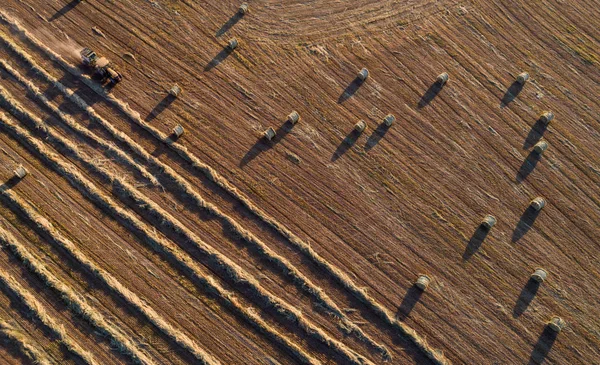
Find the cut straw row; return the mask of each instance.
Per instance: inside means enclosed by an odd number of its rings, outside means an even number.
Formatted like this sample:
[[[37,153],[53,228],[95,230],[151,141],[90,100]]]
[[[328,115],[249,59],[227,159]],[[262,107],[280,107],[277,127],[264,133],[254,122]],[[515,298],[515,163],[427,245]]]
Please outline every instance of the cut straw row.
[[[54,242],[64,249],[88,272],[98,279],[142,314],[163,333],[189,352],[204,364],[218,364],[220,363],[202,349],[185,334],[174,328],[153,309],[145,304],[139,297],[121,284],[117,279],[88,259],[77,247],[50,224],[47,219],[38,214],[13,192],[4,188],[0,193],[16,207],[42,232]],[[15,138],[29,147],[43,149],[44,154],[41,160],[50,161],[58,159],[58,155],[48,150],[23,129],[15,125],[5,114],[0,112],[0,127],[10,132]],[[0,85],[0,101],[5,102],[5,91]],[[77,172],[78,177],[83,177]],[[60,168],[56,172],[61,173]]]
[[[347,317],[321,288],[316,285],[285,258],[279,255],[252,233],[242,227],[239,223],[212,204],[204,200],[185,179],[171,168],[150,154],[140,145],[125,134],[119,131],[110,123],[99,115],[86,102],[42,68],[21,49],[17,47],[12,47],[13,51],[24,61],[41,77],[59,90],[68,98],[87,113],[90,119],[100,125],[115,138],[124,143],[143,160],[155,167],[180,189],[199,208],[221,219],[224,224],[237,234],[246,242],[256,248],[258,252],[277,267],[295,283],[297,287],[305,292],[316,300],[318,304],[341,320],[341,325],[344,329],[380,352],[385,359],[391,359],[391,355],[385,346],[381,345],[371,338],[359,327]],[[39,95],[39,89],[3,60],[0,59],[0,66],[22,84],[47,107],[55,112],[65,123],[78,132],[82,128],[78,125],[72,126],[75,122],[48,101],[43,95]],[[92,133],[85,130],[86,136]],[[0,32],[0,37],[4,36]]]
[[[62,345],[70,352],[84,361],[87,365],[96,365],[100,364],[89,351],[85,350],[68,334],[63,325],[60,324],[46,312],[46,308],[26,289],[11,275],[0,269],[0,283],[4,288],[18,299],[46,328],[56,336]]]
[[[319,364],[319,362],[279,332],[271,327],[249,308],[245,308],[235,297],[232,293],[228,292],[210,276],[205,277],[188,255],[183,254],[170,243],[159,237],[152,228],[146,226],[140,221],[116,205],[86,179],[72,166],[59,159],[57,155],[50,151],[27,132],[10,121],[4,114],[0,112],[0,126],[6,130],[27,147],[40,157],[46,163],[63,176],[85,196],[97,204],[104,210],[109,212],[137,235],[143,237],[143,241],[149,244],[155,250],[167,256],[170,261],[174,261],[188,272],[195,281],[206,287],[208,291],[223,301],[225,305],[238,315],[246,320],[261,332],[276,343],[285,348],[302,363],[309,364]],[[28,208],[26,203],[10,191],[2,191],[3,195],[44,234],[48,236],[61,247],[68,247],[67,251],[85,268],[96,276],[101,275],[100,280],[137,309],[145,312],[146,317],[152,316],[151,309],[146,307],[141,301],[103,271],[93,264],[75,248],[72,242],[65,238],[49,224],[47,220]],[[162,322],[155,317],[148,319],[162,330],[159,326]]]
[[[31,130],[43,130],[43,138],[64,153],[79,161],[92,171],[111,183],[113,187],[112,191],[124,200],[131,199],[139,209],[146,212],[146,218],[156,221],[162,228],[171,230],[184,238],[186,242],[193,245],[207,259],[209,267],[237,285],[249,292],[252,299],[264,309],[269,309],[274,311],[280,319],[296,326],[308,336],[322,343],[351,364],[362,364],[368,361],[340,342],[332,338],[322,330],[305,318],[300,312],[278,297],[263,289],[259,282],[239,266],[204,242],[194,233],[154,202],[146,197],[120,177],[94,163],[93,160],[79,152],[77,146],[56,133],[51,128],[47,128],[41,119],[25,109],[14,99],[10,93],[0,86],[0,105],[7,109],[11,114],[24,123],[31,125]],[[125,227],[139,227],[133,232],[150,231],[143,224],[129,213],[122,209],[120,217],[121,223],[125,217]],[[193,271],[198,272],[197,265],[188,255],[176,246],[170,249],[177,256],[185,259],[187,272],[191,267]],[[116,204],[103,199],[103,206],[111,212],[115,212]],[[26,131],[24,136],[18,139],[22,141],[34,140]],[[68,176],[69,170],[59,172],[64,176]],[[98,200],[101,195],[93,194],[94,200]],[[88,182],[88,187],[92,187],[92,183]],[[181,258],[178,263],[182,263]]]
[[[91,306],[87,302],[82,296],[74,292],[72,288],[65,284],[50,272],[41,261],[30,253],[28,249],[9,232],[0,227],[0,244],[9,248],[12,253],[33,273],[37,276],[49,287],[58,293],[63,301],[68,307],[72,311],[84,319],[100,333],[104,336],[108,336],[111,342],[112,347],[118,349],[120,353],[130,357],[134,363],[151,365],[155,363],[148,358],[146,354],[133,343],[130,338]]]
[[[49,359],[44,351],[36,346],[27,335],[16,329],[11,324],[0,318],[0,335],[4,337],[17,346],[21,353],[34,364],[43,365],[52,365],[52,363]]]
[[[201,161],[184,147],[176,144],[168,137],[142,120],[139,113],[131,109],[128,104],[106,92],[89,78],[55,52],[47,47],[31,34],[11,17],[0,11],[0,19],[11,25],[39,49],[70,73],[80,78],[88,87],[124,112],[132,121],[149,132],[156,138],[166,144],[199,171],[226,191],[250,211],[278,232],[309,259],[323,269],[360,301],[382,319],[386,323],[413,342],[424,354],[436,364],[445,365],[452,363],[445,357],[442,352],[430,346],[425,339],[410,327],[394,318],[393,313],[379,303],[351,280],[345,273],[322,257],[305,242],[276,220],[254,204],[214,169]]]

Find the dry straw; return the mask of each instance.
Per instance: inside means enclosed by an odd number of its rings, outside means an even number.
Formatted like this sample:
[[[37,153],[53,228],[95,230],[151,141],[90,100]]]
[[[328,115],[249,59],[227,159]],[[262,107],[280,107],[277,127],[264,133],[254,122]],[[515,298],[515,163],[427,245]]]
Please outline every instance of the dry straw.
[[[70,352],[83,360],[86,364],[93,365],[99,364],[91,353],[83,349],[67,332],[62,324],[60,324],[46,312],[46,308],[26,289],[11,275],[0,269],[0,282],[5,289],[19,299],[26,308],[49,330],[57,337],[62,345]]]
[[[0,113],[0,125],[36,154],[47,164],[64,177],[85,196],[110,213],[126,227],[142,237],[152,248],[168,256],[171,261],[175,261],[192,275],[193,279],[207,287],[209,291],[221,299],[237,314],[248,321],[268,337],[280,345],[288,349],[300,362],[308,364],[318,364],[319,362],[301,349],[295,344],[264,322],[260,317],[241,305],[234,295],[223,288],[211,276],[205,277],[190,257],[170,243],[158,237],[153,230],[124,210],[120,208],[77,171],[72,165],[68,165],[36,140],[27,132],[10,121],[4,114]],[[28,208],[26,203],[9,190],[0,191],[5,198],[32,222],[34,226],[60,246],[64,248],[87,270],[144,315],[152,323],[164,333],[193,354],[205,364],[218,364],[218,362],[199,348],[183,334],[173,328],[160,317],[154,310],[147,306],[134,294],[125,288],[108,273],[98,267],[90,261],[76,248],[72,242],[65,238],[49,224],[47,220],[35,213],[32,209]],[[310,326],[306,330],[313,330]]]
[[[263,308],[273,310],[281,319],[296,325],[308,336],[322,343],[340,356],[349,364],[357,364],[370,363],[365,358],[357,354],[342,343],[332,338],[326,333],[308,320],[297,310],[282,300],[263,289],[258,281],[239,266],[204,242],[176,219],[154,202],[148,199],[136,189],[110,171],[98,166],[90,159],[79,152],[77,147],[47,127],[44,131],[44,138],[62,152],[79,161],[95,173],[112,183],[114,192],[121,196],[123,200],[131,200],[142,210],[146,212],[146,218],[156,221],[163,229],[169,229],[183,237],[186,242],[194,245],[197,250],[207,258],[209,267],[248,291],[253,299]],[[0,104],[19,119],[33,125],[31,129],[38,130],[45,127],[43,121],[26,110],[0,85]],[[184,335],[178,332],[164,332],[174,335],[174,339],[196,356],[199,360],[210,362],[208,355]],[[187,262],[186,269],[197,266],[190,257],[177,247],[172,247],[171,250],[177,252],[178,263]],[[28,132],[22,131],[15,138],[29,146],[35,141]],[[128,222],[123,225],[131,229],[132,221],[137,220],[135,225],[139,227],[144,225],[128,213],[122,212],[128,216]],[[106,208],[110,207],[113,212],[116,204],[110,203],[105,198],[102,205]],[[68,169],[56,170],[65,177],[70,175]],[[92,194],[93,200],[97,202],[99,194]],[[133,231],[147,231],[149,228],[139,228]],[[45,155],[41,153],[42,160],[47,160]],[[89,186],[94,185],[88,181]]]
[[[82,75],[78,68],[65,61],[62,57],[44,45],[13,19],[0,10],[0,19],[10,24],[32,43],[48,56],[57,62],[70,73],[78,77],[92,90],[117,107],[135,123],[143,128],[178,154],[192,166],[226,191],[260,219],[288,240],[290,244],[301,252],[330,275],[385,322],[408,338],[429,358],[436,364],[450,364],[450,362],[440,351],[433,348],[411,328],[395,319],[392,313],[367,294],[365,290],[357,286],[346,274],[323,258],[309,245],[272,217],[267,214],[253,203],[214,169],[200,160],[183,146],[174,143],[170,143],[170,139],[166,135],[142,120],[139,113],[130,108],[128,104],[110,94],[108,94],[88,77]]]
[[[147,306],[133,293],[126,288],[107,272],[99,268],[80,252],[73,243],[65,238],[55,229],[48,227],[46,234],[51,237],[64,248],[91,273],[103,282],[144,315],[152,323],[166,335],[188,351],[204,364],[218,364],[219,362],[209,355],[185,334],[175,329],[151,308]],[[39,156],[41,160],[53,167],[58,174],[64,176],[71,182],[76,182],[92,188],[93,184],[86,179],[76,170],[74,166],[61,163],[57,154],[51,152],[26,131],[12,122],[4,114],[0,113],[0,126],[11,133],[16,139]],[[1,85],[0,87],[0,105],[18,118],[25,120],[34,125],[34,129],[44,128],[43,122],[23,109]],[[63,145],[65,149],[77,149],[70,141],[58,136],[50,130],[46,130],[46,140]],[[96,199],[103,195],[94,186],[95,192],[90,194]],[[11,190],[5,190],[1,193],[6,197],[13,197]],[[25,203],[15,204],[26,208]],[[74,152],[75,157],[80,153]]]
[[[291,278],[298,288],[304,291],[316,300],[318,304],[335,316],[341,319],[340,326],[345,331],[349,332],[365,343],[379,351],[385,359],[391,359],[391,355],[385,346],[381,345],[371,338],[346,316],[326,294],[306,277],[284,257],[278,255],[259,239],[245,229],[231,217],[223,213],[215,206],[207,202],[195,191],[191,185],[171,168],[150,154],[141,146],[125,134],[120,132],[110,123],[96,113],[91,107],[42,68],[37,65],[24,51],[16,47],[11,48],[41,77],[59,90],[87,113],[91,120],[99,124],[116,139],[124,143],[141,158],[146,162],[154,166],[188,196],[196,206],[221,219],[223,223],[234,231],[245,241],[258,249],[259,253],[275,264],[287,276]],[[10,68],[6,69],[18,79],[23,79],[16,70]],[[24,79],[24,86],[32,83]]]
[[[145,353],[134,344],[131,339],[112,323],[104,318],[104,316],[93,308],[82,296],[74,292],[72,288],[65,284],[50,272],[41,261],[30,253],[28,249],[9,232],[0,227],[0,244],[5,247],[8,247],[13,254],[34,274],[40,278],[46,285],[58,293],[63,301],[71,311],[78,315],[96,329],[100,334],[109,338],[113,348],[118,349],[120,353],[130,357],[134,363],[151,365],[155,362],[150,360]]]
[[[43,365],[50,365],[52,364],[44,351],[36,346],[31,339],[26,335],[4,320],[0,318],[0,334],[16,345],[23,355],[34,364]]]
[[[4,60],[0,58],[0,66],[12,76],[20,83],[26,87],[31,95],[39,102],[49,109],[65,123],[72,130],[88,139],[105,150],[107,155],[112,156],[117,160],[132,168],[154,185],[159,185],[158,181],[148,171],[133,160],[130,156],[113,144],[105,142],[104,140],[80,125],[68,114],[62,111],[48,100],[39,89],[38,87],[24,77]],[[74,103],[85,110],[85,106],[87,106],[83,100],[71,91],[68,95]],[[42,70],[31,61],[30,63],[34,72],[38,73]],[[57,82],[55,81],[50,84],[58,88]]]

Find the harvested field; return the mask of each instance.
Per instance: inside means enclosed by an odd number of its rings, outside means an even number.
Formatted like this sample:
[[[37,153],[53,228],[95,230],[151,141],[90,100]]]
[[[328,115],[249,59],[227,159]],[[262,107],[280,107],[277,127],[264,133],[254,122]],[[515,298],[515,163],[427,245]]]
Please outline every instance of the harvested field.
[[[246,13],[237,11],[241,3],[181,0],[126,1],[6,0],[0,7],[0,253],[0,363],[172,364],[487,364],[600,364],[600,223],[600,94],[598,4],[579,2],[472,1],[252,1]],[[124,79],[114,86],[102,85],[78,55],[85,46],[108,58]],[[554,315],[568,323],[559,334],[545,326]],[[527,207],[534,197],[543,197],[547,203],[539,212]],[[424,292],[413,284],[420,274],[432,279]],[[529,278],[538,266],[549,273],[542,283]],[[487,214],[496,217],[492,228],[478,226]],[[533,150],[539,140],[549,144],[543,155]],[[13,175],[19,164],[28,172],[22,179]],[[555,114],[550,124],[539,116],[548,110]],[[287,120],[292,110],[300,114],[297,124]],[[183,91],[176,97],[167,93],[175,84]],[[268,141],[262,135],[271,126],[276,135]],[[523,84],[516,81],[522,71],[530,76]],[[172,132],[178,124],[186,131],[179,137]],[[365,130],[353,130],[359,120],[365,121]],[[390,126],[383,121],[390,113],[396,118]],[[448,82],[435,82],[445,71]],[[357,77],[364,67],[369,77]],[[234,37],[238,47],[227,46]]]

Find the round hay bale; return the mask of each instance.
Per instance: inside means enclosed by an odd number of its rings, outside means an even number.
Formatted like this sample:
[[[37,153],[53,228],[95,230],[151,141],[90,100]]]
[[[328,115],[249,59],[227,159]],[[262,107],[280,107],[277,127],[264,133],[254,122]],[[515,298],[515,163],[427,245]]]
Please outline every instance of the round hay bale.
[[[294,125],[299,121],[300,117],[298,112],[294,111],[293,111],[288,115],[287,120],[287,121]]]
[[[269,128],[265,130],[263,134],[265,139],[269,140],[269,141],[273,139],[274,138],[276,134],[275,130],[271,127],[269,127]]]
[[[184,132],[184,128],[179,124],[173,128],[173,135],[177,138],[179,138]]]
[[[540,197],[537,197],[530,202],[530,207],[536,211],[540,211],[546,204],[546,200],[544,198]]]
[[[542,154],[548,147],[548,143],[545,141],[539,141],[539,142],[535,144],[534,149],[535,152],[539,154]]]
[[[228,46],[227,44],[228,49],[233,50],[237,48],[239,43],[238,44],[238,40],[235,38],[233,38],[228,41]]]
[[[536,268],[534,272],[531,276],[531,279],[539,283],[540,283],[544,282],[547,277],[548,274],[547,271],[542,268]]]
[[[551,111],[545,111],[539,118],[539,119],[542,123],[547,124],[551,122],[554,118],[554,113]]]
[[[244,4],[241,4],[238,10],[238,13],[242,15],[245,15],[248,11],[248,4],[246,3],[242,3]]]
[[[427,289],[431,281],[430,277],[426,275],[420,275],[417,279],[414,285],[421,290],[424,291]]]
[[[365,124],[364,120],[361,120],[357,122],[354,127],[355,131],[361,133],[365,130],[366,126],[366,122]]]
[[[444,72],[439,75],[438,75],[436,79],[436,83],[440,85],[440,86],[444,86],[448,81],[449,80],[449,76],[447,72]]]
[[[480,225],[483,228],[487,230],[489,230],[495,225],[497,221],[495,217],[491,215],[487,215],[482,221]]]
[[[517,77],[516,81],[520,84],[522,85],[526,83],[529,79],[529,74],[526,72],[521,72]]]
[[[14,171],[15,178],[22,179],[28,174],[28,171],[23,165],[19,165]]]
[[[394,115],[390,114],[389,114],[384,118],[383,122],[384,120],[385,125],[389,127],[394,123],[395,119],[396,119]]]
[[[369,72],[367,68],[362,68],[359,72],[357,76],[359,80],[364,81],[368,78],[369,74]]]
[[[548,324],[548,327],[554,331],[558,333],[562,331],[566,326],[566,321],[560,317],[556,316],[552,317],[552,318]]]
[[[169,94],[174,97],[178,97],[182,90],[178,85],[179,84],[175,84],[169,91]]]

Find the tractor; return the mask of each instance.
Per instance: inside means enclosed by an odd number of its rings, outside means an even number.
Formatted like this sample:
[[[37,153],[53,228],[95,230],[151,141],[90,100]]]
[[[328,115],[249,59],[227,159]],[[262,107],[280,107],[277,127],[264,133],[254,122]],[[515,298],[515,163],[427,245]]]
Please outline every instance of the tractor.
[[[80,53],[82,60],[83,65],[92,69],[93,71],[93,76],[101,80],[102,84],[107,81],[110,85],[114,85],[122,80],[122,75],[118,72],[112,68],[112,66],[110,62],[107,58],[103,57],[98,58],[98,57],[94,51],[88,48],[84,48]]]

